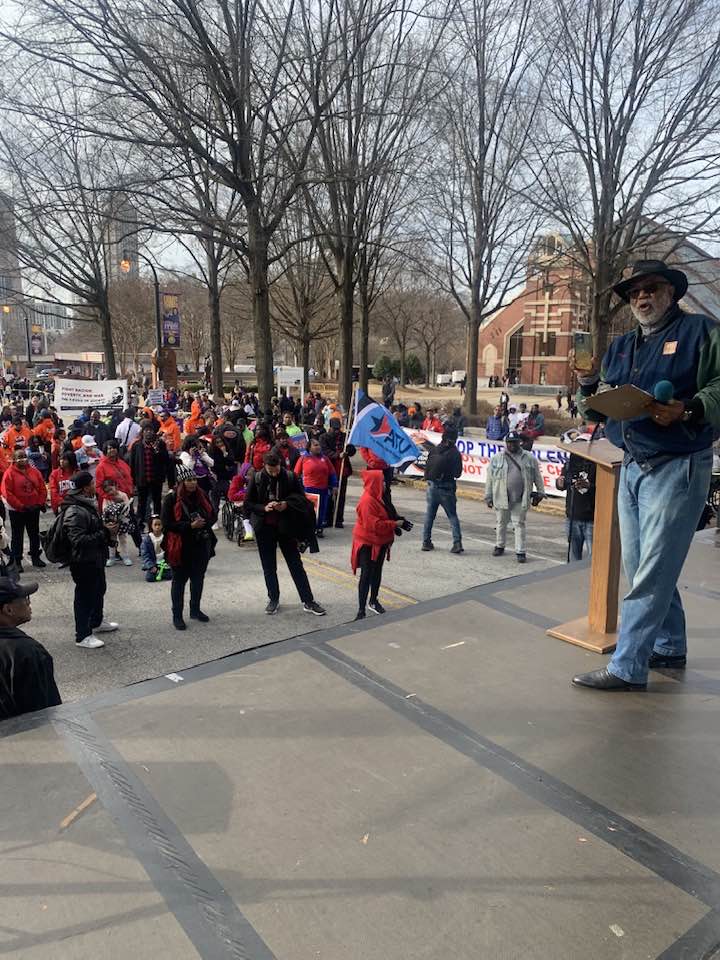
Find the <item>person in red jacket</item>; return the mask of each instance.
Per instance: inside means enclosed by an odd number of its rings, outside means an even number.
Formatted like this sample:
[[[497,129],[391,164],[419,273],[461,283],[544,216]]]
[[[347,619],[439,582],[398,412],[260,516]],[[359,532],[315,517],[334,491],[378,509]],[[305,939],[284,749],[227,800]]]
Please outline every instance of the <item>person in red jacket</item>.
[[[272,449],[271,435],[269,429],[264,425],[259,425],[255,432],[255,439],[248,446],[245,461],[250,463],[254,470],[261,471],[264,465],[264,455]]]
[[[11,552],[19,572],[23,572],[22,561],[25,529],[28,534],[30,554],[33,566],[41,568],[47,566],[40,556],[41,550],[39,532],[39,513],[46,510],[47,498],[47,489],[41,473],[34,467],[29,465],[27,451],[22,447],[15,450],[12,463],[4,475],[0,484],[0,493],[8,508],[12,535]]]
[[[78,471],[76,455],[70,450],[60,456],[60,465],[52,471],[49,478],[50,494],[50,503],[52,511],[57,515],[59,511],[60,505],[73,487],[72,478]]]
[[[302,479],[305,492],[319,495],[319,508],[318,512],[316,537],[324,537],[323,529],[328,523],[328,510],[330,499],[330,490],[337,486],[337,477],[333,464],[322,452],[319,439],[313,438],[309,441],[308,450],[297,462],[293,472]]]
[[[364,489],[356,507],[357,519],[353,531],[351,562],[353,573],[359,568],[361,572],[358,589],[358,610],[355,620],[366,618],[366,604],[373,613],[382,614],[386,612],[378,598],[384,561],[389,555],[396,533],[400,533],[400,518],[395,519],[391,517],[383,498],[384,488],[384,479],[381,471],[367,469],[360,473]]]
[[[427,414],[422,424],[422,429],[433,432],[442,433],[443,431],[443,425],[437,415],[437,411],[432,409],[428,409]]]
[[[98,504],[98,510],[102,515],[104,497],[103,484],[105,480],[113,480],[117,485],[118,489],[132,499],[134,492],[134,484],[130,467],[128,463],[119,457],[119,440],[112,439],[107,441],[104,447],[104,453],[97,466],[95,474]]]

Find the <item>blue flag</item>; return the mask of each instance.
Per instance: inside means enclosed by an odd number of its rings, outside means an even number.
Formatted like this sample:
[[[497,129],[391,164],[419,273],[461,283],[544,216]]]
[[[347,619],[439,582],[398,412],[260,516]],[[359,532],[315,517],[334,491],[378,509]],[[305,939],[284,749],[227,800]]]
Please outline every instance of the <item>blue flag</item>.
[[[368,448],[390,466],[399,466],[416,460],[421,456],[421,451],[399,425],[393,415],[383,406],[366,395],[362,390],[358,388],[356,398],[355,417],[348,441],[356,446]]]

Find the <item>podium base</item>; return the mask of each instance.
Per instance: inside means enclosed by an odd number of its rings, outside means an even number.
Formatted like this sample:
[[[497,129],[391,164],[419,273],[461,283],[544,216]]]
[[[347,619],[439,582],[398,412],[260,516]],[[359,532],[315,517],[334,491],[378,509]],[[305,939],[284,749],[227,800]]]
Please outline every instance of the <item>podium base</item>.
[[[604,633],[590,629],[587,617],[582,617],[558,626],[546,631],[547,635],[571,643],[600,654],[606,654],[615,650],[617,633]]]

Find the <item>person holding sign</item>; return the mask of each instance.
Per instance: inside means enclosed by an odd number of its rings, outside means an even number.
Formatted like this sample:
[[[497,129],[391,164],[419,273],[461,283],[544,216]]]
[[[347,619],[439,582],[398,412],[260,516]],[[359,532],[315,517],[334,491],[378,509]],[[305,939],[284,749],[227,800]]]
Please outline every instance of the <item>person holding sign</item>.
[[[574,677],[575,686],[604,690],[634,690],[646,688],[649,668],[684,668],[686,661],[686,625],[677,582],[706,499],[711,474],[713,433],[720,429],[720,326],[708,316],[687,314],[678,306],[689,285],[685,274],[656,259],[636,262],[631,275],[614,286],[615,293],[629,305],[638,326],[612,341],[599,367],[594,357],[588,366],[575,364],[580,386],[577,399],[581,414],[589,420],[605,421],[605,435],[625,453],[619,479],[618,510],[624,569],[630,587],[623,601],[617,647],[607,667]],[[622,404],[614,404],[613,413],[605,416],[592,407],[613,407],[613,388],[621,388],[637,401],[634,409],[625,415]]]

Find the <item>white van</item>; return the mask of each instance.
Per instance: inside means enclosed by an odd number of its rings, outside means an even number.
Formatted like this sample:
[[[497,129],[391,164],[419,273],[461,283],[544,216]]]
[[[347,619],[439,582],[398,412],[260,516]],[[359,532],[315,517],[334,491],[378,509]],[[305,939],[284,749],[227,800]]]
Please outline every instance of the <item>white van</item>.
[[[444,386],[452,384],[452,378],[450,374],[436,374],[436,386]]]
[[[466,370],[452,370],[451,381],[453,384],[457,384],[461,383],[466,376]]]

